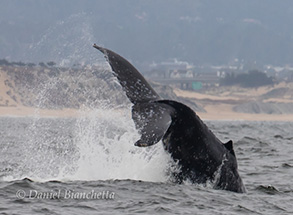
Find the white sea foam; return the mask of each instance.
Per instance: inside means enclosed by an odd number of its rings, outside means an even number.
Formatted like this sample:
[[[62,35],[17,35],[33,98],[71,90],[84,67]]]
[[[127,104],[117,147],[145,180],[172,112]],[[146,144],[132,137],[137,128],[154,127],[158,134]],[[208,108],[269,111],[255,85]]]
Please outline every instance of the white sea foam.
[[[165,152],[161,143],[145,148],[134,147],[134,144],[140,137],[131,118],[130,106],[119,106],[122,110],[117,112],[117,107],[108,104],[113,96],[110,91],[107,99],[91,101],[88,97],[83,104],[91,109],[84,108],[74,120],[62,121],[62,119],[44,119],[40,117],[38,109],[36,109],[35,116],[25,126],[25,133],[19,134],[20,140],[16,142],[14,161],[11,161],[12,171],[3,176],[4,180],[17,180],[27,177],[35,181],[62,180],[93,180],[128,179],[160,182],[167,180],[166,171],[170,162],[170,155]],[[45,59],[46,61],[53,60],[59,65],[64,66],[75,64],[81,65],[91,62],[102,64],[98,59],[103,59],[92,47],[94,40],[92,33],[92,27],[87,14],[79,13],[57,23],[46,31],[38,43],[31,45],[29,58],[33,61]],[[57,85],[75,78],[76,80],[69,82],[74,84],[82,79],[87,82],[85,75],[78,77],[62,77],[63,73],[59,76],[51,79],[31,90],[39,92],[34,105],[38,108],[46,108],[46,104],[52,104],[48,100],[53,99],[59,94]],[[73,99],[72,93],[68,92],[66,99]],[[99,93],[87,88],[83,90]],[[87,91],[84,95],[92,95]],[[101,89],[103,92],[108,89]]]
[[[96,180],[127,179],[160,182],[166,181],[168,177],[166,172],[170,163],[170,156],[165,152],[161,142],[151,147],[140,148],[133,145],[140,137],[131,118],[129,109],[119,110],[107,109],[103,109],[85,110],[81,111],[79,116],[75,119],[60,121],[60,119],[43,119],[36,116],[32,121],[26,131],[25,140],[19,147],[20,156],[16,168],[2,179],[7,180],[18,180],[26,177],[36,181],[43,181],[56,180],[63,181],[86,180]]]
[[[148,148],[139,148],[134,146],[134,142],[138,140],[139,136],[129,115],[126,115],[120,112],[115,112],[112,110],[97,110],[87,111],[84,117],[80,118],[77,122],[76,136],[75,143],[78,148],[79,153],[79,157],[77,161],[77,170],[72,176],[73,179],[82,180],[96,180],[119,179],[127,179],[151,181],[162,181],[166,180],[165,172],[169,157],[164,150],[161,143]]]

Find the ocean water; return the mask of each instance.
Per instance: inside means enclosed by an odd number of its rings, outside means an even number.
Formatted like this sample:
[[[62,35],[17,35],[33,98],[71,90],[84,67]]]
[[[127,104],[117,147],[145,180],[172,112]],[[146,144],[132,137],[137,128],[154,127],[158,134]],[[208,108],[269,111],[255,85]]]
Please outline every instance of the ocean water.
[[[293,213],[293,122],[210,121],[206,122],[210,129],[225,143],[232,138],[237,157],[239,171],[247,190],[246,194],[240,194],[222,190],[215,190],[209,184],[205,186],[186,183],[178,185],[170,182],[168,174],[173,165],[169,155],[164,151],[161,142],[149,148],[139,148],[132,145],[139,137],[131,119],[129,110],[115,111],[107,109],[83,111],[77,118],[43,118],[37,115],[33,117],[0,117],[0,214],[178,214],[288,214]]]

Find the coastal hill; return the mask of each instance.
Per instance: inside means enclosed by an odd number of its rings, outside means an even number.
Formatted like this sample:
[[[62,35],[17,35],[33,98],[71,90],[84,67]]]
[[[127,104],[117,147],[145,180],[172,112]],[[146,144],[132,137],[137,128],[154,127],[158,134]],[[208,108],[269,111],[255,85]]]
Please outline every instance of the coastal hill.
[[[263,120],[293,120],[293,83],[286,83],[282,82],[273,86],[264,86],[256,88],[242,88],[238,86],[220,87],[212,87],[200,92],[185,91],[177,89],[174,90],[177,96],[183,97],[191,100],[202,106],[208,114],[201,114],[204,118],[213,119],[234,119]]]
[[[124,101],[123,94],[119,95],[119,85],[114,82],[114,79],[109,72],[104,69],[98,68],[93,69],[91,68],[76,69],[36,66],[32,67],[24,66],[2,66],[0,69],[0,106],[12,107],[21,106],[38,108],[43,109],[62,109],[66,108],[79,109],[83,105],[92,107],[96,107],[100,105],[100,102],[111,99],[115,103],[125,103]]]
[[[84,107],[93,108],[112,108],[117,109],[128,106],[130,104],[117,81],[112,75],[108,68],[87,66],[83,68],[59,68],[51,66],[2,66],[0,69],[0,115],[19,115],[24,116],[33,114],[36,109],[41,111],[44,110],[50,111],[43,115],[73,116],[69,112],[73,113],[78,110]],[[273,86],[265,86],[257,88],[243,88],[236,86],[212,87],[199,91],[186,91],[155,83],[151,83],[155,89],[163,98],[177,100],[186,104],[195,110],[203,119],[227,119],[278,120],[293,120],[293,82],[289,83],[280,83]]]
[[[0,69],[0,107],[29,107],[33,108],[57,110],[68,109],[79,109],[83,107],[93,108],[116,107],[121,107],[130,104],[123,91],[116,79],[111,73],[108,68],[90,66],[82,68],[61,68],[45,66],[2,66]],[[153,87],[163,98],[177,100],[187,104],[196,111],[203,111],[205,110],[188,99],[178,98],[171,87],[161,85],[156,83],[152,83]]]

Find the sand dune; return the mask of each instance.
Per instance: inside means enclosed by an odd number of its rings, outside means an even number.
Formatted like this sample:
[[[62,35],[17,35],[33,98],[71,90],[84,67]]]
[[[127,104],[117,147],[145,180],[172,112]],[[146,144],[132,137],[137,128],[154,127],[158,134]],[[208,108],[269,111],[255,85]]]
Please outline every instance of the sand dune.
[[[199,93],[199,92],[184,91],[178,89],[174,90],[177,96],[187,98],[194,101],[205,109],[206,113],[198,112],[198,114],[201,118],[209,120],[243,120],[266,121],[293,121],[293,83],[280,83],[279,85],[273,86],[260,87],[255,89],[235,87],[216,87],[205,90]],[[275,90],[277,89],[287,89],[285,90]]]
[[[110,103],[117,104],[121,104],[127,100],[121,89],[110,84],[111,79],[107,78],[108,72],[99,76],[91,71],[82,74],[78,71],[74,71],[70,69],[60,71],[55,69],[11,67],[5,68],[0,68],[0,116],[17,116],[21,117],[28,116],[57,117],[77,117],[81,114],[80,108],[84,102],[88,103],[91,107],[95,107],[101,103],[101,99],[111,100]],[[172,93],[172,88],[159,86],[154,85],[155,89],[165,98],[181,101],[194,109],[201,118],[207,120],[251,120],[280,121],[293,121],[293,83],[281,83],[273,87],[271,86],[251,89],[236,87],[216,87],[208,88],[200,92],[187,91],[176,89]],[[48,86],[48,81],[50,88],[46,91],[42,92],[42,86]],[[114,90],[108,87],[114,86]]]

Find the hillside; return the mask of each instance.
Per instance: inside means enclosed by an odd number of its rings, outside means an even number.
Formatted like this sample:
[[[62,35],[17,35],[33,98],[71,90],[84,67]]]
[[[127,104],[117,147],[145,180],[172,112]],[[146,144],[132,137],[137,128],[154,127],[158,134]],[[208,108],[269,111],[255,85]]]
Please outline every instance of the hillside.
[[[87,108],[93,109],[98,108],[106,109],[110,108],[114,109],[127,108],[131,105],[117,81],[112,75],[108,68],[98,67],[85,67],[81,69],[68,68],[15,66],[2,66],[0,69],[0,115],[22,115],[20,116],[32,115],[37,112],[46,116],[74,116],[80,109]],[[163,98],[175,100],[185,103],[197,112],[203,119],[231,119],[270,120],[293,120],[293,83],[283,83],[273,86],[268,86],[256,88],[243,88],[234,86],[228,87],[211,87],[200,92],[179,90],[171,87],[151,82],[152,86]]]
[[[113,103],[124,103],[125,100],[119,91],[117,85],[116,87],[110,72],[99,68],[91,69],[93,68],[75,69],[63,68],[29,67],[16,67],[6,66],[1,68],[1,79],[0,83],[1,89],[1,95],[0,106],[21,106],[52,109],[57,109],[70,108],[77,109],[84,105],[92,107],[98,107],[101,101],[112,100]]]
[[[85,107],[90,108],[119,108],[128,106],[130,104],[119,84],[107,68],[99,67],[85,67],[81,69],[48,67],[8,66],[2,66],[0,69],[0,108],[23,108],[23,107],[35,109],[60,110],[66,109],[77,110]],[[196,111],[203,110],[193,102],[176,96],[171,87],[153,83],[153,87],[163,98],[177,100],[187,103]]]
[[[206,118],[233,119],[245,119],[278,120],[293,120],[293,82],[289,83],[281,83],[274,86],[267,86],[256,88],[243,88],[234,86],[228,87],[213,87],[199,93],[197,92],[184,91],[180,90],[175,90],[176,95],[182,97],[190,99],[203,107],[207,112],[207,114],[200,114]]]

